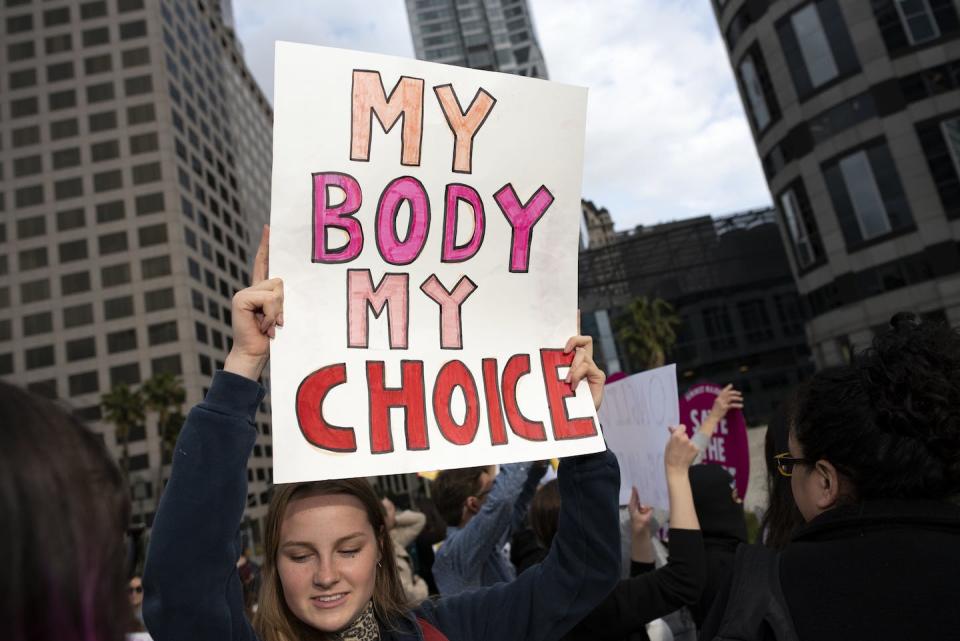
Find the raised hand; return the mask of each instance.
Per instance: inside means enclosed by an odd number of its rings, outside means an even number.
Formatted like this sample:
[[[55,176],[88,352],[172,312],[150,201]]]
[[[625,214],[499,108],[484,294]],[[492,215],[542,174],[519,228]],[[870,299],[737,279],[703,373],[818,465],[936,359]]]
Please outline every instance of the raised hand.
[[[710,417],[718,421],[722,420],[731,409],[743,409],[743,396],[741,392],[733,388],[733,384],[728,384],[722,390],[715,400],[710,413]]]
[[[664,460],[667,474],[679,472],[686,477],[688,469],[697,456],[698,450],[687,435],[685,426],[679,425],[670,428],[671,434],[666,447]]]
[[[593,339],[589,336],[578,335],[572,337],[568,340],[564,349],[564,353],[576,352],[565,381],[575,390],[578,384],[585,379],[588,383],[596,409],[599,409],[602,403],[604,387],[606,376],[602,370],[596,365],[593,359]]]
[[[628,509],[630,517],[632,533],[634,537],[643,535],[650,536],[649,526],[653,515],[653,508],[640,502],[638,491],[636,487],[632,487],[630,500],[628,505]]]

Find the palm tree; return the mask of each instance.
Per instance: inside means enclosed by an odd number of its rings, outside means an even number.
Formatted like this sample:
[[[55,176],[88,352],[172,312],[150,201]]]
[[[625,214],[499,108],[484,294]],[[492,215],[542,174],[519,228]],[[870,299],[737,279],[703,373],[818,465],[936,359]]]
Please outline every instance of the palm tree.
[[[129,453],[128,449],[130,430],[142,424],[145,418],[143,398],[139,390],[133,390],[125,384],[121,383],[101,396],[101,406],[103,410],[105,420],[115,426],[115,434],[122,447],[121,460],[121,467],[124,478],[128,478],[129,466]]]
[[[156,484],[154,491],[158,501],[162,491],[163,469],[165,464],[169,461],[179,433],[185,419],[182,413],[182,406],[186,398],[185,391],[178,378],[168,373],[159,373],[144,382],[141,389],[146,410],[157,413],[158,434],[160,438],[161,452]]]
[[[626,314],[619,318],[617,324],[617,337],[626,350],[631,364],[642,369],[649,369],[664,366],[667,354],[676,342],[676,329],[681,325],[681,321],[670,303],[660,298],[641,297],[634,300],[629,306]]]

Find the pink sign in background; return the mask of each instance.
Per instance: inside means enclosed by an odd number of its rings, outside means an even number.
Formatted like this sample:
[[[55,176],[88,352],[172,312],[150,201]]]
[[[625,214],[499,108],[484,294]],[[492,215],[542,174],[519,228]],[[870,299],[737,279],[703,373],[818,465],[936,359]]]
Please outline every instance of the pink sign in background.
[[[731,409],[716,430],[706,450],[703,461],[723,465],[735,479],[738,496],[742,499],[746,494],[749,477],[750,460],[746,424],[742,411],[738,409]],[[691,387],[680,399],[680,420],[687,428],[688,433],[691,437],[707,418],[722,387],[713,383],[701,382]]]

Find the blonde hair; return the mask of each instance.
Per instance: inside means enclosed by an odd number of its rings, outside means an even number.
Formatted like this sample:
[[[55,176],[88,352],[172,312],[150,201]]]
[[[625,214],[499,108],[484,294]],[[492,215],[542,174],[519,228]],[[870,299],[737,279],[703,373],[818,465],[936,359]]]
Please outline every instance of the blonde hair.
[[[262,570],[262,584],[259,595],[258,608],[253,620],[253,626],[261,641],[323,641],[328,635],[306,624],[296,617],[287,605],[277,568],[277,558],[280,542],[281,525],[290,501],[308,494],[313,496],[341,494],[356,497],[365,509],[369,521],[377,538],[382,561],[377,566],[372,600],[375,614],[380,622],[389,626],[404,616],[409,606],[397,570],[393,547],[386,529],[384,509],[371,485],[365,479],[344,479],[293,484],[275,485],[268,510],[265,537],[265,558]]]

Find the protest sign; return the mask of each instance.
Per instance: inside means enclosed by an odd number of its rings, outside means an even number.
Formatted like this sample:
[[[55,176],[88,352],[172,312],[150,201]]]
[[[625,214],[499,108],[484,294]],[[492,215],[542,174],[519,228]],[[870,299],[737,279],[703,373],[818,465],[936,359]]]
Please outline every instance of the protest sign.
[[[631,487],[637,487],[641,502],[665,510],[669,510],[669,501],[664,468],[664,454],[669,435],[669,427],[679,424],[676,366],[670,365],[622,378],[606,386],[604,401],[599,413],[607,444],[617,457],[621,471],[620,504],[625,506],[629,501]]]
[[[703,462],[720,464],[726,468],[735,480],[739,498],[745,498],[749,479],[750,457],[746,425],[742,410],[732,408],[720,422],[704,454]],[[680,405],[680,416],[691,437],[709,415],[715,400],[723,388],[713,383],[698,383],[692,387],[683,395]]]
[[[285,284],[285,324],[270,348],[275,482],[385,474],[549,458],[598,451],[604,447],[586,382],[573,392],[563,379],[572,356],[562,353],[567,339],[576,333],[577,264],[586,90],[545,81],[377,55],[277,42],[270,268]]]

